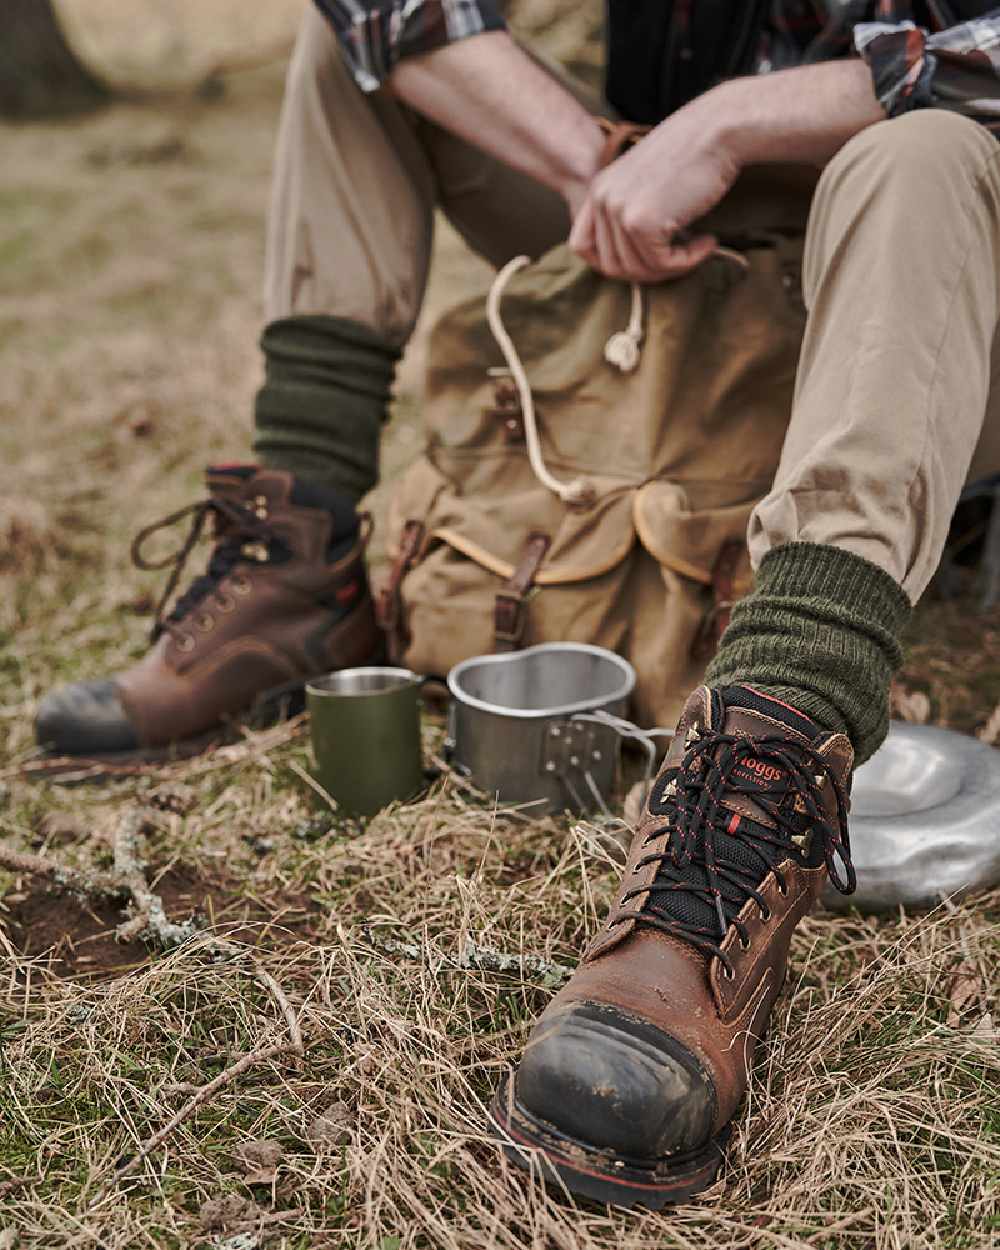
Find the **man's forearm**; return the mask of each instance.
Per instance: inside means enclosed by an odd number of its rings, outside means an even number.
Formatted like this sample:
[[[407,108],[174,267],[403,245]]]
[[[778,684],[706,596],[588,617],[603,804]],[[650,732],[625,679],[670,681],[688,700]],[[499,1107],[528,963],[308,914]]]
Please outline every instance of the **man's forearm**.
[[[560,83],[523,52],[505,32],[489,32],[401,61],[390,75],[389,86],[399,100],[504,162],[563,194],[574,212],[596,170],[603,139],[594,118]]]
[[[868,68],[861,62],[839,62],[732,80],[710,90],[667,118],[632,150],[597,176],[574,222],[570,244],[584,259],[609,276],[651,283],[678,277],[701,264],[714,250],[717,242],[696,225],[729,192],[743,166],[769,162],[826,163],[851,136],[885,116],[874,94]]]
[[[824,164],[855,134],[886,117],[875,96],[868,66],[858,59],[813,65],[766,75],[732,80],[720,85],[690,107],[704,109],[708,123],[739,165],[779,162]]]

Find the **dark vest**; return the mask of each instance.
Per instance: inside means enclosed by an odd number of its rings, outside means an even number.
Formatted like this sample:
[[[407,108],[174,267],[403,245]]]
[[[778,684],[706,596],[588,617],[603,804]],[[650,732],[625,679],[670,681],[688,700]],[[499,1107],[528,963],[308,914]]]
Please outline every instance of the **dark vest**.
[[[753,69],[762,34],[772,5],[771,0],[608,0],[606,97],[610,103],[626,120],[653,125],[718,82]],[[996,0],[935,0],[933,7],[923,0],[911,4],[900,3],[895,11],[900,18],[911,16],[916,23],[933,29],[983,15],[996,7]],[[854,21],[872,18],[876,4],[838,0],[827,5],[827,16],[848,32]],[[804,13],[817,21],[813,33],[818,34],[824,24],[813,3],[802,0],[785,0],[782,6],[790,16],[797,9],[798,26],[809,27],[800,20]],[[819,38],[811,49],[806,41],[780,64],[794,64],[831,55]],[[850,36],[829,45],[842,51]]]
[[[653,125],[720,80],[748,70],[751,66],[768,0],[608,0],[606,96],[610,104],[627,120]]]

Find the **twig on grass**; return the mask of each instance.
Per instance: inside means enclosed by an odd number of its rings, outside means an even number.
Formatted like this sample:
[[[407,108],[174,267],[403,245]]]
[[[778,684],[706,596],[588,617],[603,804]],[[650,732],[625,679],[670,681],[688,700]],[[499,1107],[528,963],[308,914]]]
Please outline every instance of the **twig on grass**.
[[[150,817],[141,809],[131,809],[124,814],[116,831],[114,851],[116,873],[127,887],[137,909],[137,915],[118,928],[117,934],[121,941],[140,935],[152,936],[165,950],[180,945],[198,933],[193,920],[178,925],[167,919],[162,899],[147,884],[143,865],[138,856],[138,840],[150,827]],[[251,962],[248,971],[273,997],[286,1022],[292,1048],[298,1056],[304,1055],[304,1042],[296,1013],[279,983],[256,962]],[[207,950],[212,956],[235,960],[241,959],[245,953],[242,949],[224,939],[209,937],[206,943]]]
[[[540,978],[552,985],[561,983],[569,978],[573,971],[572,967],[532,954],[522,955],[507,953],[479,945],[471,939],[467,939],[460,954],[456,956],[445,956],[440,959],[441,966],[460,971],[477,970],[509,975],[519,975],[525,978]],[[369,926],[364,932],[364,940],[374,949],[384,954],[422,961],[428,961],[428,952],[419,945],[384,937]]]
[[[149,814],[143,808],[131,808],[124,813],[115,832],[114,845],[115,876],[128,891],[137,913],[117,929],[117,938],[124,942],[146,934],[152,935],[166,950],[180,945],[194,936],[197,929],[192,919],[179,925],[168,921],[161,897],[149,888],[145,875],[144,866],[138,856],[138,839],[152,826]]]
[[[257,964],[253,964],[251,970],[253,975],[271,994],[277,1003],[284,1017],[289,1033],[291,1047],[300,1058],[304,1053],[304,1043],[297,1015],[279,983]]]
[[[22,852],[0,845],[0,867],[12,872],[36,876],[46,879],[66,890],[98,898],[115,898],[127,895],[128,890],[115,876],[95,870],[91,871],[77,870],[44,856]]]
[[[491,948],[480,946],[471,939],[467,939],[457,962],[457,967],[530,977],[540,977],[550,982],[567,980],[574,970],[569,966],[532,954],[520,955],[501,952]]]
[[[139,935],[152,936],[165,950],[180,945],[198,933],[193,921],[177,924],[167,920],[162,899],[147,884],[143,865],[138,855],[138,840],[150,827],[150,817],[141,809],[130,809],[122,817],[115,835],[114,853],[116,874],[127,887],[137,909],[137,915],[118,928],[118,939],[126,940]],[[274,998],[286,1022],[293,1050],[300,1056],[304,1054],[304,1044],[297,1015],[279,983],[256,962],[251,962],[248,971]],[[245,953],[242,949],[224,939],[209,937],[206,943],[207,950],[212,956],[235,960],[241,959]]]
[[[293,1043],[285,1042],[256,1049],[247,1054],[197,1091],[172,1118],[146,1141],[135,1154],[115,1171],[114,1178],[117,1182],[134,1172],[145,1159],[154,1151],[187,1119],[201,1106],[222,1089],[231,1084],[252,1067],[270,1060],[295,1048]],[[106,1191],[101,1191],[96,1202]]]
[[[289,1221],[301,1218],[305,1212],[304,1208],[299,1207],[270,1212],[265,1212],[257,1216],[240,1221],[235,1221],[229,1225],[227,1231],[232,1233],[253,1232],[273,1224]]]

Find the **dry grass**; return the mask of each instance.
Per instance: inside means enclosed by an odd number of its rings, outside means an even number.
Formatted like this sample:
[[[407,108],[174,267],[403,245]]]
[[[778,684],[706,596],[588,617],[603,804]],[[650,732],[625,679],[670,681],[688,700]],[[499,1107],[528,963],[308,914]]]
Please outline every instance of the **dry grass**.
[[[984,1019],[997,956],[998,895],[924,919],[816,918],[802,926],[793,949],[793,974],[722,1179],[699,1203],[657,1217],[574,1210],[548,1196],[507,1167],[488,1129],[484,1108],[498,1076],[515,1057],[552,984],[455,967],[465,942],[570,963],[610,890],[613,874],[587,827],[514,820],[473,804],[446,784],[420,804],[381,815],[361,834],[344,829],[310,843],[294,836],[307,808],[279,773],[295,741],[270,752],[255,750],[190,780],[196,798],[190,815],[166,818],[150,849],[160,871],[183,866],[199,890],[243,903],[232,921],[217,914],[214,931],[260,942],[257,959],[283,987],[299,1018],[306,1045],[305,1061],[273,1057],[221,1091],[170,1136],[133,1178],[114,1185],[113,1170],[175,1113],[192,1092],[243,1053],[286,1040],[284,1021],[271,997],[230,964],[214,964],[196,943],[110,979],[53,977],[45,959],[7,955],[1,1011],[7,1112],[0,1136],[0,1167],[27,1180],[6,1198],[5,1217],[27,1244],[188,1245],[199,1240],[210,1201],[230,1194],[252,1201],[260,1212],[293,1212],[266,1228],[277,1245],[393,1247],[832,1246],[989,1246],[1000,1138],[996,1092],[1000,1071],[996,1035]],[[83,793],[70,809],[84,835],[63,856],[100,861],[112,812],[133,791],[128,785],[117,795]],[[281,1158],[272,1184],[246,1184],[238,1149],[260,1139],[279,1143]],[[418,947],[419,958],[383,954],[379,934]]]
[[[210,758],[102,787],[54,788],[21,776],[36,699],[54,681],[108,671],[143,647],[151,584],[127,566],[127,539],[135,526],[191,499],[206,460],[244,456],[257,362],[262,221],[280,80],[270,71],[240,77],[223,103],[112,111],[81,125],[5,131],[0,216],[0,837],[81,867],[111,868],[113,830],[121,810],[159,790],[163,811],[145,849],[151,874],[175,921],[199,911],[208,934],[255,946],[257,963],[283,988],[303,1030],[305,1058],[275,1052],[217,1091],[124,1181],[113,1174],[205,1084],[249,1052],[286,1044],[287,1023],[273,995],[238,962],[214,960],[207,939],[167,955],[112,940],[119,909],[47,894],[33,878],[0,873],[0,1246],[368,1247],[372,1250],[694,1248],[986,1248],[1000,1239],[1000,1062],[996,1033],[1000,892],[950,906],[929,917],[813,917],[796,934],[790,979],[723,1176],[698,1203],[658,1216],[628,1216],[562,1203],[507,1166],[488,1128],[484,1108],[500,1074],[515,1058],[556,976],[498,974],[460,966],[465,943],[571,964],[611,890],[615,871],[591,828],[494,812],[444,779],[424,801],[380,815],[362,831],[345,825],[319,835],[293,766],[305,758],[301,725],[266,733]],[[929,694],[933,717],[980,729],[1000,697],[993,622],[971,625],[936,608],[905,681]],[[413,452],[417,345],[386,448],[390,470]],[[458,288],[470,267],[445,234],[433,299]],[[246,1164],[247,1143],[273,1141],[270,1168]]]

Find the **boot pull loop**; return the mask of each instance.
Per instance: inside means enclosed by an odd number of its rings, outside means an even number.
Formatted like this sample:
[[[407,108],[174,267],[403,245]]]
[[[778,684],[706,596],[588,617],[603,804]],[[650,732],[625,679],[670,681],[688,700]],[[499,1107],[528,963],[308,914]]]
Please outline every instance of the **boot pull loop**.
[[[494,609],[494,653],[505,653],[517,650],[522,644],[526,626],[525,601],[551,544],[551,536],[539,531],[533,531],[528,537],[521,560],[506,584],[496,595]]]

